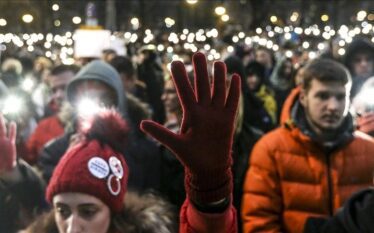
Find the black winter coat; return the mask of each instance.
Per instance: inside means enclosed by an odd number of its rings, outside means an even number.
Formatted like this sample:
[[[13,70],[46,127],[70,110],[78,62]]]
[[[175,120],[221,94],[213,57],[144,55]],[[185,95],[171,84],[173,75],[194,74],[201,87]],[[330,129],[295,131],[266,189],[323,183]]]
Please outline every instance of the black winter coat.
[[[309,218],[306,223],[304,233],[374,233],[374,188],[369,188],[358,192],[355,194],[346,202],[342,208],[336,215],[329,219],[317,218]]]

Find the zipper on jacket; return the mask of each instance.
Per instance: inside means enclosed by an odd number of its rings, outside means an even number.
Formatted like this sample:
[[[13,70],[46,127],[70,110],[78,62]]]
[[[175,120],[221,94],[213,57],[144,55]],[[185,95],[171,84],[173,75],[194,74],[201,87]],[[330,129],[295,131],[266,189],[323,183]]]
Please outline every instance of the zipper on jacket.
[[[332,179],[330,169],[331,166],[330,161],[330,157],[328,153],[326,153],[326,161],[327,173],[327,177],[328,195],[328,206],[329,216],[333,216],[333,190]]]

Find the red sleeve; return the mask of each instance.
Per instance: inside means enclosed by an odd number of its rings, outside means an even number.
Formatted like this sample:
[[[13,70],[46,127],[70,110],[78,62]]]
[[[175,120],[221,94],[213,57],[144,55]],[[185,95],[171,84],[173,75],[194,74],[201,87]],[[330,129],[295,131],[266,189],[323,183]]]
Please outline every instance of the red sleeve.
[[[238,233],[237,226],[236,211],[234,207],[230,205],[225,212],[221,213],[213,214],[209,213],[203,213],[199,211],[186,199],[181,209],[180,214],[180,226],[179,233],[206,233],[210,232],[221,233]]]

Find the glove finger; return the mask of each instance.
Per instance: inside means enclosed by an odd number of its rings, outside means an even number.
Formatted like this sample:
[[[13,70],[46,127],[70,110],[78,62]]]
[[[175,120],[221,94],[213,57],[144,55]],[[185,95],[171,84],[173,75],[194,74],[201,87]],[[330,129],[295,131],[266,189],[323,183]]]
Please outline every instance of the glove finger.
[[[142,131],[146,133],[158,141],[166,147],[175,152],[174,148],[176,148],[179,143],[178,138],[178,136],[174,133],[167,129],[163,126],[153,121],[149,120],[143,120],[141,123],[140,127]]]
[[[2,114],[0,112],[0,137],[2,137],[6,136],[6,128],[4,118]]]
[[[189,81],[187,75],[184,64],[182,62],[178,61],[174,61],[171,66],[171,69],[173,81],[180,101],[183,109],[190,106],[194,103],[196,103],[195,96],[193,90]]]
[[[214,65],[213,87],[212,100],[212,104],[216,106],[224,106],[226,97],[226,87],[225,83],[226,79],[226,67],[224,63],[222,62],[215,62]]]
[[[11,122],[9,126],[9,139],[13,145],[14,143],[15,145],[16,139],[16,132],[17,127],[15,122]]]
[[[195,80],[194,78],[195,83],[195,87],[197,100],[198,102],[205,106],[209,104],[211,100],[210,86],[209,82],[209,78],[207,68],[207,64],[206,59],[204,54],[200,53],[196,53],[193,57],[193,63],[195,75]]]
[[[230,85],[230,87],[226,102],[226,108],[227,108],[236,113],[237,107],[238,107],[239,99],[241,91],[239,90],[241,90],[240,76],[236,74],[235,73],[232,77]]]

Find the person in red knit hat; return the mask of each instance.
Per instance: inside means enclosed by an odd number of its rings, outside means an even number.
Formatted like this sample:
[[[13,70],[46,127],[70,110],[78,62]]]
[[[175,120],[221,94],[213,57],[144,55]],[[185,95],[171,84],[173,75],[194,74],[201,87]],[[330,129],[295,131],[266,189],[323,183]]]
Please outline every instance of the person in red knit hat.
[[[236,212],[232,204],[232,189],[231,154],[234,129],[234,121],[238,105],[240,90],[240,79],[238,75],[233,75],[227,95],[225,86],[226,68],[223,62],[215,62],[214,71],[211,88],[205,56],[200,53],[193,55],[193,61],[195,73],[194,90],[188,80],[184,64],[178,61],[172,62],[172,73],[173,79],[183,111],[183,118],[180,132],[174,133],[154,121],[142,121],[141,129],[171,150],[184,166],[185,170],[185,185],[187,197],[180,212],[179,233],[211,232],[220,233],[237,233]],[[54,219],[59,233],[74,232],[106,233],[119,232],[174,232],[164,227],[158,230],[146,231],[124,230],[121,224],[114,224],[117,217],[126,215],[123,211],[125,207],[132,203],[123,203],[129,171],[123,156],[117,152],[118,145],[126,138],[126,125],[112,110],[108,115],[100,120],[95,116],[93,121],[85,121],[81,126],[82,138],[66,152],[55,169],[47,189],[46,195],[48,202],[53,203],[54,213]],[[10,149],[7,157],[10,162],[6,168],[12,167],[11,158],[15,157],[14,149]],[[10,143],[5,143],[8,147],[13,148]],[[102,116],[106,112],[97,114]],[[0,153],[0,157],[6,155]]]

